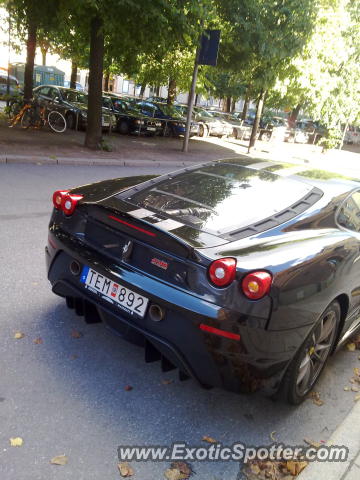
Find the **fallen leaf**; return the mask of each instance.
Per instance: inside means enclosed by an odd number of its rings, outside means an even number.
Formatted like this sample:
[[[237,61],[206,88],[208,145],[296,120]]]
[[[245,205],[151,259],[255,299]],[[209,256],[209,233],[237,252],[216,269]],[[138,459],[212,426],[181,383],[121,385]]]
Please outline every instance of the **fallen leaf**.
[[[203,436],[202,439],[202,441],[210,443],[217,443],[217,441],[213,438],[209,436]]]
[[[347,350],[351,352],[355,351],[356,350],[356,346],[355,343],[351,342],[352,343],[348,343],[346,346]]]
[[[354,371],[354,374],[358,377],[360,377],[360,369],[357,367],[355,367],[353,371]]]
[[[360,391],[359,387],[355,386],[352,386],[351,389],[351,391],[356,393]]]
[[[250,466],[251,472],[255,474],[256,475],[258,475],[260,472],[261,471],[259,465],[257,464],[251,464]]]
[[[16,332],[14,335],[15,340],[16,339],[20,339],[24,337],[25,335],[25,334],[19,331],[20,332]]]
[[[354,400],[355,402],[359,400],[360,400],[360,395],[356,395],[358,396],[355,396]]]
[[[192,473],[193,473],[191,465],[186,462],[182,461],[176,461],[171,463],[171,469],[176,469],[180,471],[180,473],[185,474],[187,479]]]
[[[286,467],[290,473],[294,476],[297,476],[308,464],[308,462],[304,461],[287,461],[286,463]]]
[[[270,437],[273,442],[276,442],[276,438],[275,437],[276,431],[272,431],[270,434]]]
[[[82,337],[83,335],[82,333],[78,331],[73,329],[71,333],[71,337],[74,338],[76,338],[77,339]]]
[[[132,386],[128,385],[127,384],[124,388],[125,391],[130,391],[134,388]]]
[[[121,476],[124,477],[134,476],[134,471],[130,465],[129,466],[128,462],[122,462],[118,464],[118,468]]]
[[[163,381],[162,379],[162,384],[165,385],[167,385],[173,383],[173,380],[169,379],[164,379]]]
[[[9,439],[10,443],[10,446],[15,447],[19,447],[23,445],[23,439],[20,437],[13,437]]]
[[[325,403],[321,400],[320,395],[320,393],[315,391],[311,391],[309,395],[309,398],[311,398],[314,404],[318,406],[321,406]]]
[[[42,338],[40,337],[37,338],[33,340],[34,344],[42,344],[43,342]]]
[[[315,448],[319,448],[322,444],[321,442],[316,442],[310,439],[304,438],[304,442],[311,446]]]
[[[164,474],[167,480],[184,480],[188,479],[188,476],[186,474],[179,472],[181,471],[175,468],[170,468],[165,471]]]
[[[50,463],[56,465],[60,465],[62,466],[67,464],[68,462],[68,457],[65,455],[54,456],[50,461]]]
[[[349,391],[352,389],[350,387],[346,386],[344,387],[344,391]]]

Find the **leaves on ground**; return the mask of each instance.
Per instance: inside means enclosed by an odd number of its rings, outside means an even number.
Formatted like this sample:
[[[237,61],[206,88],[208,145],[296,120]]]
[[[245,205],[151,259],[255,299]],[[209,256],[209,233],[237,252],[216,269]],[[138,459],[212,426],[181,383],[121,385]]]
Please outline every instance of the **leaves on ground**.
[[[360,400],[360,395],[356,395],[358,396],[355,396],[354,401],[356,402]]]
[[[19,332],[15,332],[14,337],[16,339],[20,339],[24,338],[25,334],[23,332],[17,331]]]
[[[217,440],[216,440],[213,438],[209,436],[206,436],[206,435],[202,437],[202,441],[209,443],[218,443]]]
[[[351,391],[357,393],[360,391],[360,388],[354,385],[351,387]]]
[[[21,447],[23,444],[23,439],[20,437],[13,437],[9,439],[10,443],[10,446],[15,447]]]
[[[191,467],[187,462],[177,461],[171,463],[171,467],[164,472],[164,474],[167,480],[185,480],[189,479],[189,478],[193,472]]]
[[[82,333],[74,329],[73,329],[71,333],[71,337],[74,338],[76,338],[77,339],[82,337],[83,335]]]
[[[345,386],[344,389],[344,391],[349,391],[352,389],[348,386]]]
[[[51,459],[50,462],[51,464],[64,466],[65,465],[68,463],[68,458],[67,456],[63,454],[63,455],[56,456]]]
[[[43,339],[40,337],[39,337],[33,340],[34,345],[35,344],[43,344]]]
[[[134,471],[132,467],[127,463],[129,462],[119,462],[118,465],[119,472],[122,477],[129,477],[134,475]]]
[[[307,466],[307,462],[295,460],[291,461],[280,461],[258,460],[252,460],[243,466],[242,472],[246,480],[292,480]]]
[[[313,403],[318,406],[322,406],[324,403],[324,402],[320,397],[320,393],[315,391],[313,391],[309,393],[308,398],[312,399]]]
[[[272,431],[270,434],[270,437],[273,442],[276,442],[276,438],[275,437],[276,431]]]
[[[356,346],[355,343],[351,342],[352,343],[348,343],[346,346],[347,350],[351,352],[355,351],[356,350]]]
[[[133,387],[130,385],[126,385],[124,388],[125,391],[129,391],[133,390]]]

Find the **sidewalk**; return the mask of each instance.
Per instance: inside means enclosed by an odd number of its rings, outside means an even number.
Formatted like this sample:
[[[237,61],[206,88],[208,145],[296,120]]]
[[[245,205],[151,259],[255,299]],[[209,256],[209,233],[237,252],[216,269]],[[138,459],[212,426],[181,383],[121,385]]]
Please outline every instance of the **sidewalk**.
[[[351,411],[330,438],[326,444],[336,446],[345,446],[349,448],[349,455],[346,462],[316,462],[309,464],[297,478],[297,480],[360,480],[360,434],[359,430],[360,424],[360,401],[358,401]]]

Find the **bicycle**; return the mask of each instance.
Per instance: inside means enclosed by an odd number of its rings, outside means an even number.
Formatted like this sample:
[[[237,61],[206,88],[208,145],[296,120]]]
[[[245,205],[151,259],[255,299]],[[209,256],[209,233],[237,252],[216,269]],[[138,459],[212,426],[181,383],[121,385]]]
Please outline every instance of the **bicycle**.
[[[59,112],[55,110],[48,111],[45,107],[40,106],[36,100],[31,101],[33,102],[23,104],[19,112],[11,119],[9,127],[13,127],[20,122],[22,128],[26,129],[30,128],[39,129],[46,125],[48,125],[50,129],[56,133],[61,133],[65,132],[67,125],[65,117]]]

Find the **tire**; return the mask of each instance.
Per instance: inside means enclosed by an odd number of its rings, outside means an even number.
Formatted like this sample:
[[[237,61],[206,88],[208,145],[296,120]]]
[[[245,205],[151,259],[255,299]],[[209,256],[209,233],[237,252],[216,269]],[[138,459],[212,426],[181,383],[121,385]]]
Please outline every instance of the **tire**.
[[[70,113],[69,112],[66,116],[66,118],[67,128],[72,130],[75,129],[76,121],[74,114]]]
[[[67,127],[67,123],[65,118],[60,112],[53,110],[55,111],[51,111],[48,115],[48,122],[50,129],[56,133],[64,133]]]
[[[27,129],[32,126],[33,122],[33,117],[31,109],[27,109],[22,116],[21,121],[21,126],[23,129]]]
[[[199,127],[199,132],[198,136],[201,137],[205,138],[206,137],[209,135],[209,131],[207,126],[203,124],[200,124]]]
[[[261,136],[261,141],[264,141],[269,142],[271,138],[271,134],[265,132],[265,134],[264,132]]]
[[[129,127],[127,123],[127,122],[122,120],[122,122],[121,120],[118,126],[118,129],[119,133],[125,135],[129,133]]]
[[[334,300],[326,309],[320,317],[291,362],[286,372],[278,393],[276,397],[280,398],[290,404],[297,405],[306,399],[319,377],[335,345],[340,319],[341,310],[338,302]]]

